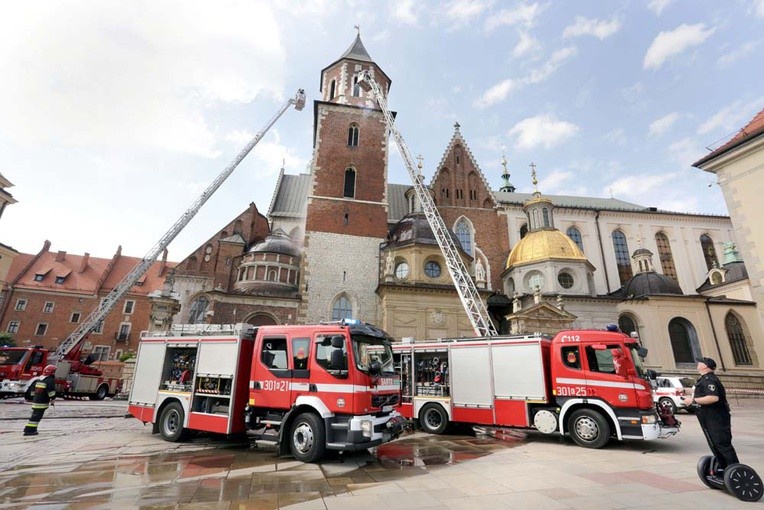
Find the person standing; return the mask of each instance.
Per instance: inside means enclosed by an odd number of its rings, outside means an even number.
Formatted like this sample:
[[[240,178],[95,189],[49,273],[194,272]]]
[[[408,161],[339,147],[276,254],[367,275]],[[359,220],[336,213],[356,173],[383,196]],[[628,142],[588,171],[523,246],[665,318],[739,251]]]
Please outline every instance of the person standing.
[[[55,384],[55,377],[56,365],[47,365],[43,370],[42,374],[44,377],[35,382],[35,387],[33,395],[32,412],[28,423],[24,429],[23,436],[32,436],[38,434],[38,425],[49,405],[54,405],[56,393]]]
[[[693,397],[683,397],[684,402],[689,405],[697,404],[697,416],[710,448],[718,464],[719,472],[715,473],[718,477],[726,467],[739,462],[736,452],[732,444],[731,421],[730,411],[725,389],[715,372],[716,362],[710,357],[697,358],[697,368],[701,376],[696,383]]]

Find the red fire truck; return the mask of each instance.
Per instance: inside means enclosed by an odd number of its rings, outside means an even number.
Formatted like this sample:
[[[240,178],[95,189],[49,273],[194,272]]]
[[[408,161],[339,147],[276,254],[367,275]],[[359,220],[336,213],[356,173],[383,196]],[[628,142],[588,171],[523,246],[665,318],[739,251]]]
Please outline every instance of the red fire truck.
[[[402,376],[402,401],[398,411],[406,418],[417,418],[426,433],[444,433],[449,423],[464,423],[502,427],[516,427],[569,435],[578,445],[593,448],[603,447],[613,436],[619,440],[664,438],[677,433],[678,427],[662,423],[652,402],[651,387],[641,361],[647,353],[634,338],[612,330],[575,330],[559,332],[553,339],[540,335],[394,344],[394,355]]]
[[[344,321],[340,323],[302,326],[264,326],[256,328],[245,324],[232,326],[192,325],[173,328],[170,333],[143,333],[137,356],[133,386],[129,398],[129,413],[145,423],[152,422],[156,431],[167,441],[180,441],[194,431],[234,434],[249,432],[256,438],[277,442],[280,453],[290,453],[298,460],[309,462],[321,459],[327,450],[361,450],[395,439],[403,431],[404,419],[393,409],[400,399],[400,380],[394,370],[391,339],[384,331],[364,323]]]

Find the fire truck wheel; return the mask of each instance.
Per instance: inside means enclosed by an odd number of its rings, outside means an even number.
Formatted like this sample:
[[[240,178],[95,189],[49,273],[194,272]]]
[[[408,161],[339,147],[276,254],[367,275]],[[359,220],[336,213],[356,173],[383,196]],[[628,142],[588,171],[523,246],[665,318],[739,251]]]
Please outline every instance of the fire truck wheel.
[[[676,413],[677,409],[675,404],[671,398],[665,397],[663,397],[659,399],[658,404],[660,407],[670,410],[672,415]]]
[[[762,486],[762,481],[758,474],[750,467],[746,465],[737,463],[726,467],[724,471],[724,484],[728,492],[743,501],[750,502],[755,502],[760,500],[764,494]]]
[[[441,434],[445,432],[448,424],[448,417],[445,411],[441,405],[434,403],[428,403],[420,409],[419,418],[421,427],[425,432],[433,434]]]
[[[607,421],[601,414],[596,411],[588,409],[580,409],[573,412],[569,421],[569,431],[575,443],[582,447],[593,448],[600,448],[607,444],[610,438],[610,426]]]
[[[326,454],[325,431],[324,424],[320,417],[312,413],[304,413],[297,416],[292,423],[290,435],[290,450],[295,459],[304,462],[313,462],[322,459]]]
[[[108,387],[106,384],[102,384],[98,389],[96,393],[92,395],[89,396],[90,400],[102,400],[107,396],[108,392]]]
[[[184,418],[184,412],[180,403],[176,402],[172,402],[163,409],[159,421],[159,432],[163,439],[170,442],[176,442],[181,441],[187,437],[187,431],[183,428]]]

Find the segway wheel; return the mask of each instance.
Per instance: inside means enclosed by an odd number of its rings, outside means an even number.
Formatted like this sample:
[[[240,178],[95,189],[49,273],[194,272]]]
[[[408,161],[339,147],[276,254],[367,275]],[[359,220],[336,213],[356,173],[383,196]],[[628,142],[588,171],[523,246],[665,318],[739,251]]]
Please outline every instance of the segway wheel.
[[[721,490],[725,489],[724,481],[719,477],[713,475],[712,473],[715,469],[716,460],[714,456],[708,455],[700,458],[700,459],[697,465],[697,474],[701,481],[708,487],[714,489]]]
[[[742,464],[732,464],[725,469],[724,474],[724,483],[728,492],[743,501],[750,502],[755,502],[760,500],[764,494],[764,489],[762,485],[762,480],[756,472],[749,466]]]

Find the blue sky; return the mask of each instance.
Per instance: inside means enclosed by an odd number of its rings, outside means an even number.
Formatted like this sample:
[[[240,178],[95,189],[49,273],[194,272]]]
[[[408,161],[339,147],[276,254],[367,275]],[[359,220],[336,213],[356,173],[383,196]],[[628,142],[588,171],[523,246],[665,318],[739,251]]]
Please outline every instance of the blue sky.
[[[337,59],[353,41],[357,24],[369,54],[393,81],[389,101],[413,155],[422,155],[428,183],[452,135],[456,120],[489,183],[499,188],[502,150],[508,159],[512,183],[523,192],[531,191],[529,163],[537,164],[541,192],[615,198],[674,211],[728,214],[714,177],[689,165],[746,124],[764,105],[764,1],[681,1],[513,2],[475,0],[375,2],[326,0],[293,4],[286,2],[99,2],[67,1],[5,6],[0,31],[0,171],[15,186],[9,190],[20,203],[8,207],[0,222],[0,243],[34,254],[48,238],[54,249],[109,258],[120,244],[125,255],[143,256],[289,96],[304,87],[310,104],[303,112],[288,111],[170,247],[170,260],[179,261],[253,202],[266,214],[282,160],[288,173],[307,172],[312,150],[312,100],[318,97],[320,70]],[[409,182],[399,154],[391,151],[389,179],[396,184]]]

